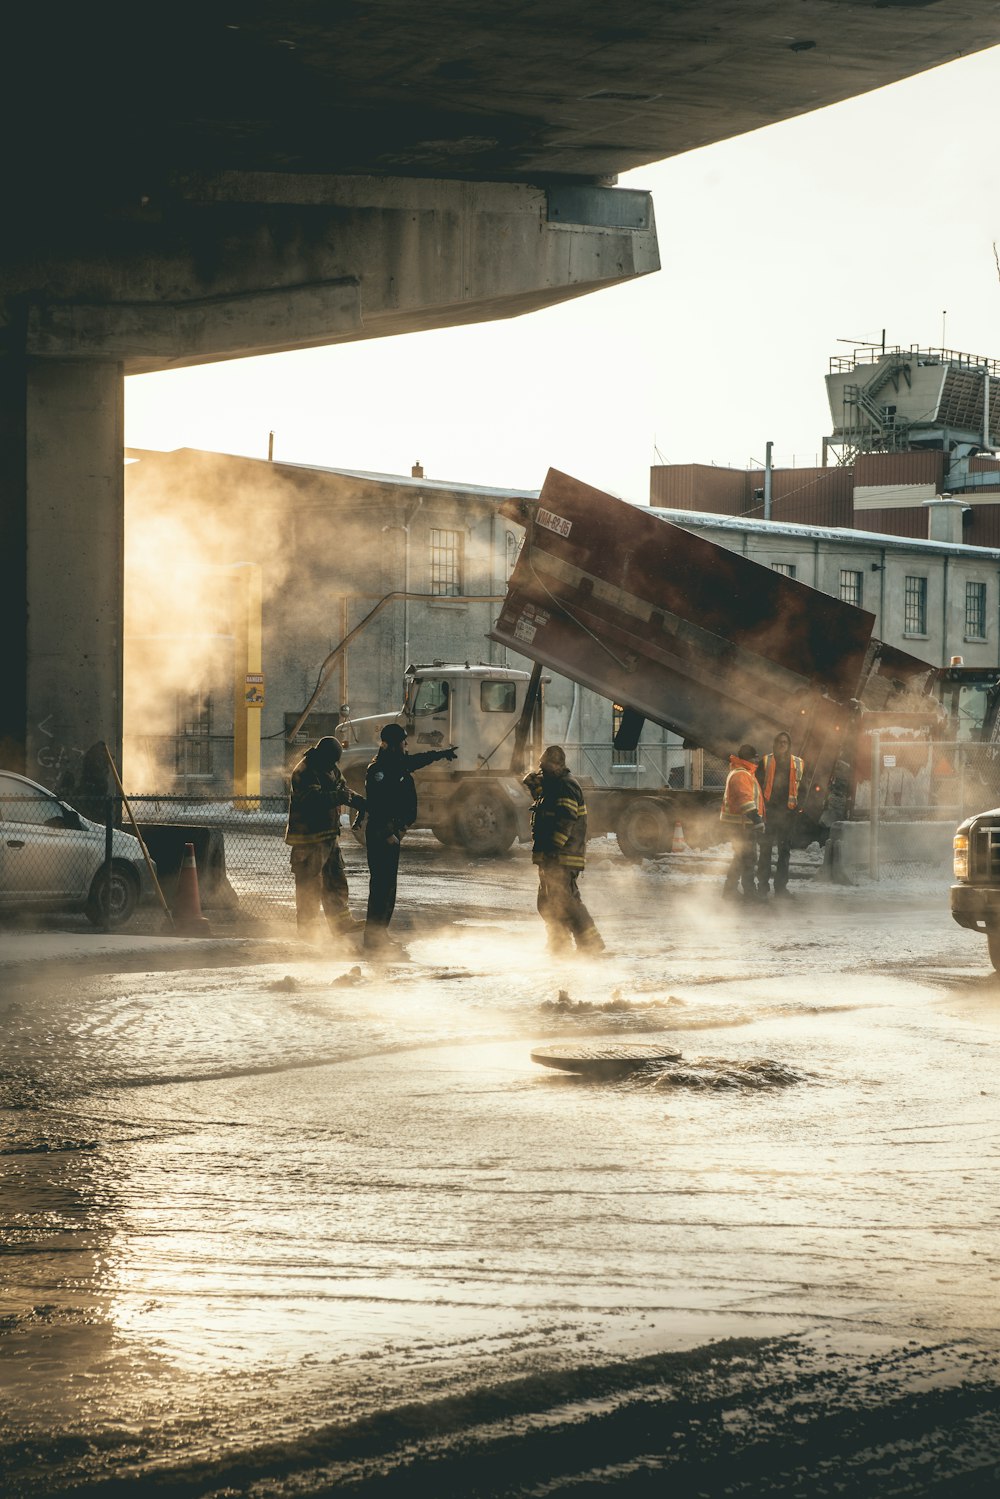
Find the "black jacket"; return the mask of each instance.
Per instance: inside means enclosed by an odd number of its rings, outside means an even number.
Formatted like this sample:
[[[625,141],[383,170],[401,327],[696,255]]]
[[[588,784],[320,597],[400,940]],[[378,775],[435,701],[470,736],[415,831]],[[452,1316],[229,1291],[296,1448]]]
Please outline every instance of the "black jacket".
[[[350,806],[359,810],[364,810],[364,800],[350,791],[338,767],[326,769],[316,764],[315,746],[306,752],[291,773],[289,808],[284,842],[293,846],[305,846],[322,842],[340,833],[340,808]]]
[[[452,754],[451,750],[434,750],[412,755],[394,749],[380,748],[366,770],[365,795],[368,819],[368,836],[401,836],[417,818],[417,794],[411,773]]]
[[[587,809],[582,789],[566,769],[558,777],[535,770],[524,777],[523,782],[533,797],[531,816],[533,863],[539,864],[551,859],[573,870],[583,870],[585,863],[587,832]]]

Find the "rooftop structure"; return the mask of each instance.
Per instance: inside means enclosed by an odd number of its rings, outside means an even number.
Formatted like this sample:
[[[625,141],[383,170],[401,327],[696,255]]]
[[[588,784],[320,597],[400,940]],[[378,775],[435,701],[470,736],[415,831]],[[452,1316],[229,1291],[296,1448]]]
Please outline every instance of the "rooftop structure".
[[[946,454],[945,484],[948,489],[964,488],[969,458],[977,452],[996,450],[1000,428],[1000,360],[944,348],[911,347],[859,347],[849,356],[833,356],[826,382],[834,432],[824,442],[825,450],[834,449],[841,465],[852,464],[860,454],[940,451]]]

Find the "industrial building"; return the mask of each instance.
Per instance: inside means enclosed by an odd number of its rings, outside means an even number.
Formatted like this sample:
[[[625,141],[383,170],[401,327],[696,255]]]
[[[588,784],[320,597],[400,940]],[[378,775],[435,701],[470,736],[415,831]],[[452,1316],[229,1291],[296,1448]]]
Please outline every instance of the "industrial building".
[[[242,728],[259,732],[260,790],[277,793],[300,747],[335,729],[347,704],[351,721],[395,714],[402,704],[404,670],[412,662],[476,660],[528,669],[530,663],[486,639],[521,543],[521,527],[499,514],[511,491],[428,478],[417,462],[409,476],[384,475],[181,450],[169,453],[130,451],[126,474],[125,783],[132,792],[228,795],[238,786]],[[1000,549],[967,544],[966,502],[934,494],[911,505],[921,521],[919,537],[853,525],[762,519],[754,510],[656,504],[663,518],[876,615],[875,635],[935,665],[961,654],[970,666],[997,664],[1000,621]],[[556,676],[545,688],[548,734],[568,744],[580,770],[604,784],[693,774],[673,737],[647,724],[638,753],[612,749],[620,709]],[[337,644],[363,626],[311,702],[325,661]],[[820,471],[845,483],[852,471],[843,465]],[[698,766],[693,773],[711,779],[712,767]],[[692,482],[688,499],[706,495]],[[371,735],[376,722],[351,732]],[[736,474],[706,467],[708,475]]]
[[[824,527],[850,528],[916,539],[928,537],[928,512],[923,502],[948,494],[964,504],[960,537],[943,511],[930,511],[944,528],[933,539],[982,547],[1000,547],[1000,438],[1000,361],[950,349],[859,347],[849,356],[833,356],[826,378],[832,428],[823,441],[823,466],[739,470],[699,464],[657,465],[651,469],[649,499],[653,506]]]

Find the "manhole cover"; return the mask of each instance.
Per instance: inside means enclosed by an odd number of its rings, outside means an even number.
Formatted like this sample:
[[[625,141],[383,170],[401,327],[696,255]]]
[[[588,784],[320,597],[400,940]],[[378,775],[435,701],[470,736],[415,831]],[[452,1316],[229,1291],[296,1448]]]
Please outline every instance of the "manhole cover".
[[[531,1060],[541,1065],[572,1072],[604,1074],[609,1075],[680,1060],[682,1054],[670,1046],[646,1043],[609,1042],[604,1043],[560,1044],[535,1048],[531,1053]]]

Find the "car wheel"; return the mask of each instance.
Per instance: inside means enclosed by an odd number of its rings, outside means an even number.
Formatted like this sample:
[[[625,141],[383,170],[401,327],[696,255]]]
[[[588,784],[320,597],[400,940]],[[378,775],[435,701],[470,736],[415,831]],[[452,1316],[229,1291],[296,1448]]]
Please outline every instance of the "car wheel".
[[[121,927],[129,921],[135,912],[139,898],[139,881],[137,875],[126,865],[113,862],[109,881],[103,867],[95,877],[90,890],[85,910],[88,919],[94,926],[103,926],[107,916],[108,924],[114,928]]]
[[[471,854],[483,857],[495,856],[507,851],[513,842],[517,831],[514,810],[499,791],[489,787],[471,789],[458,803],[452,821],[450,840]]]

